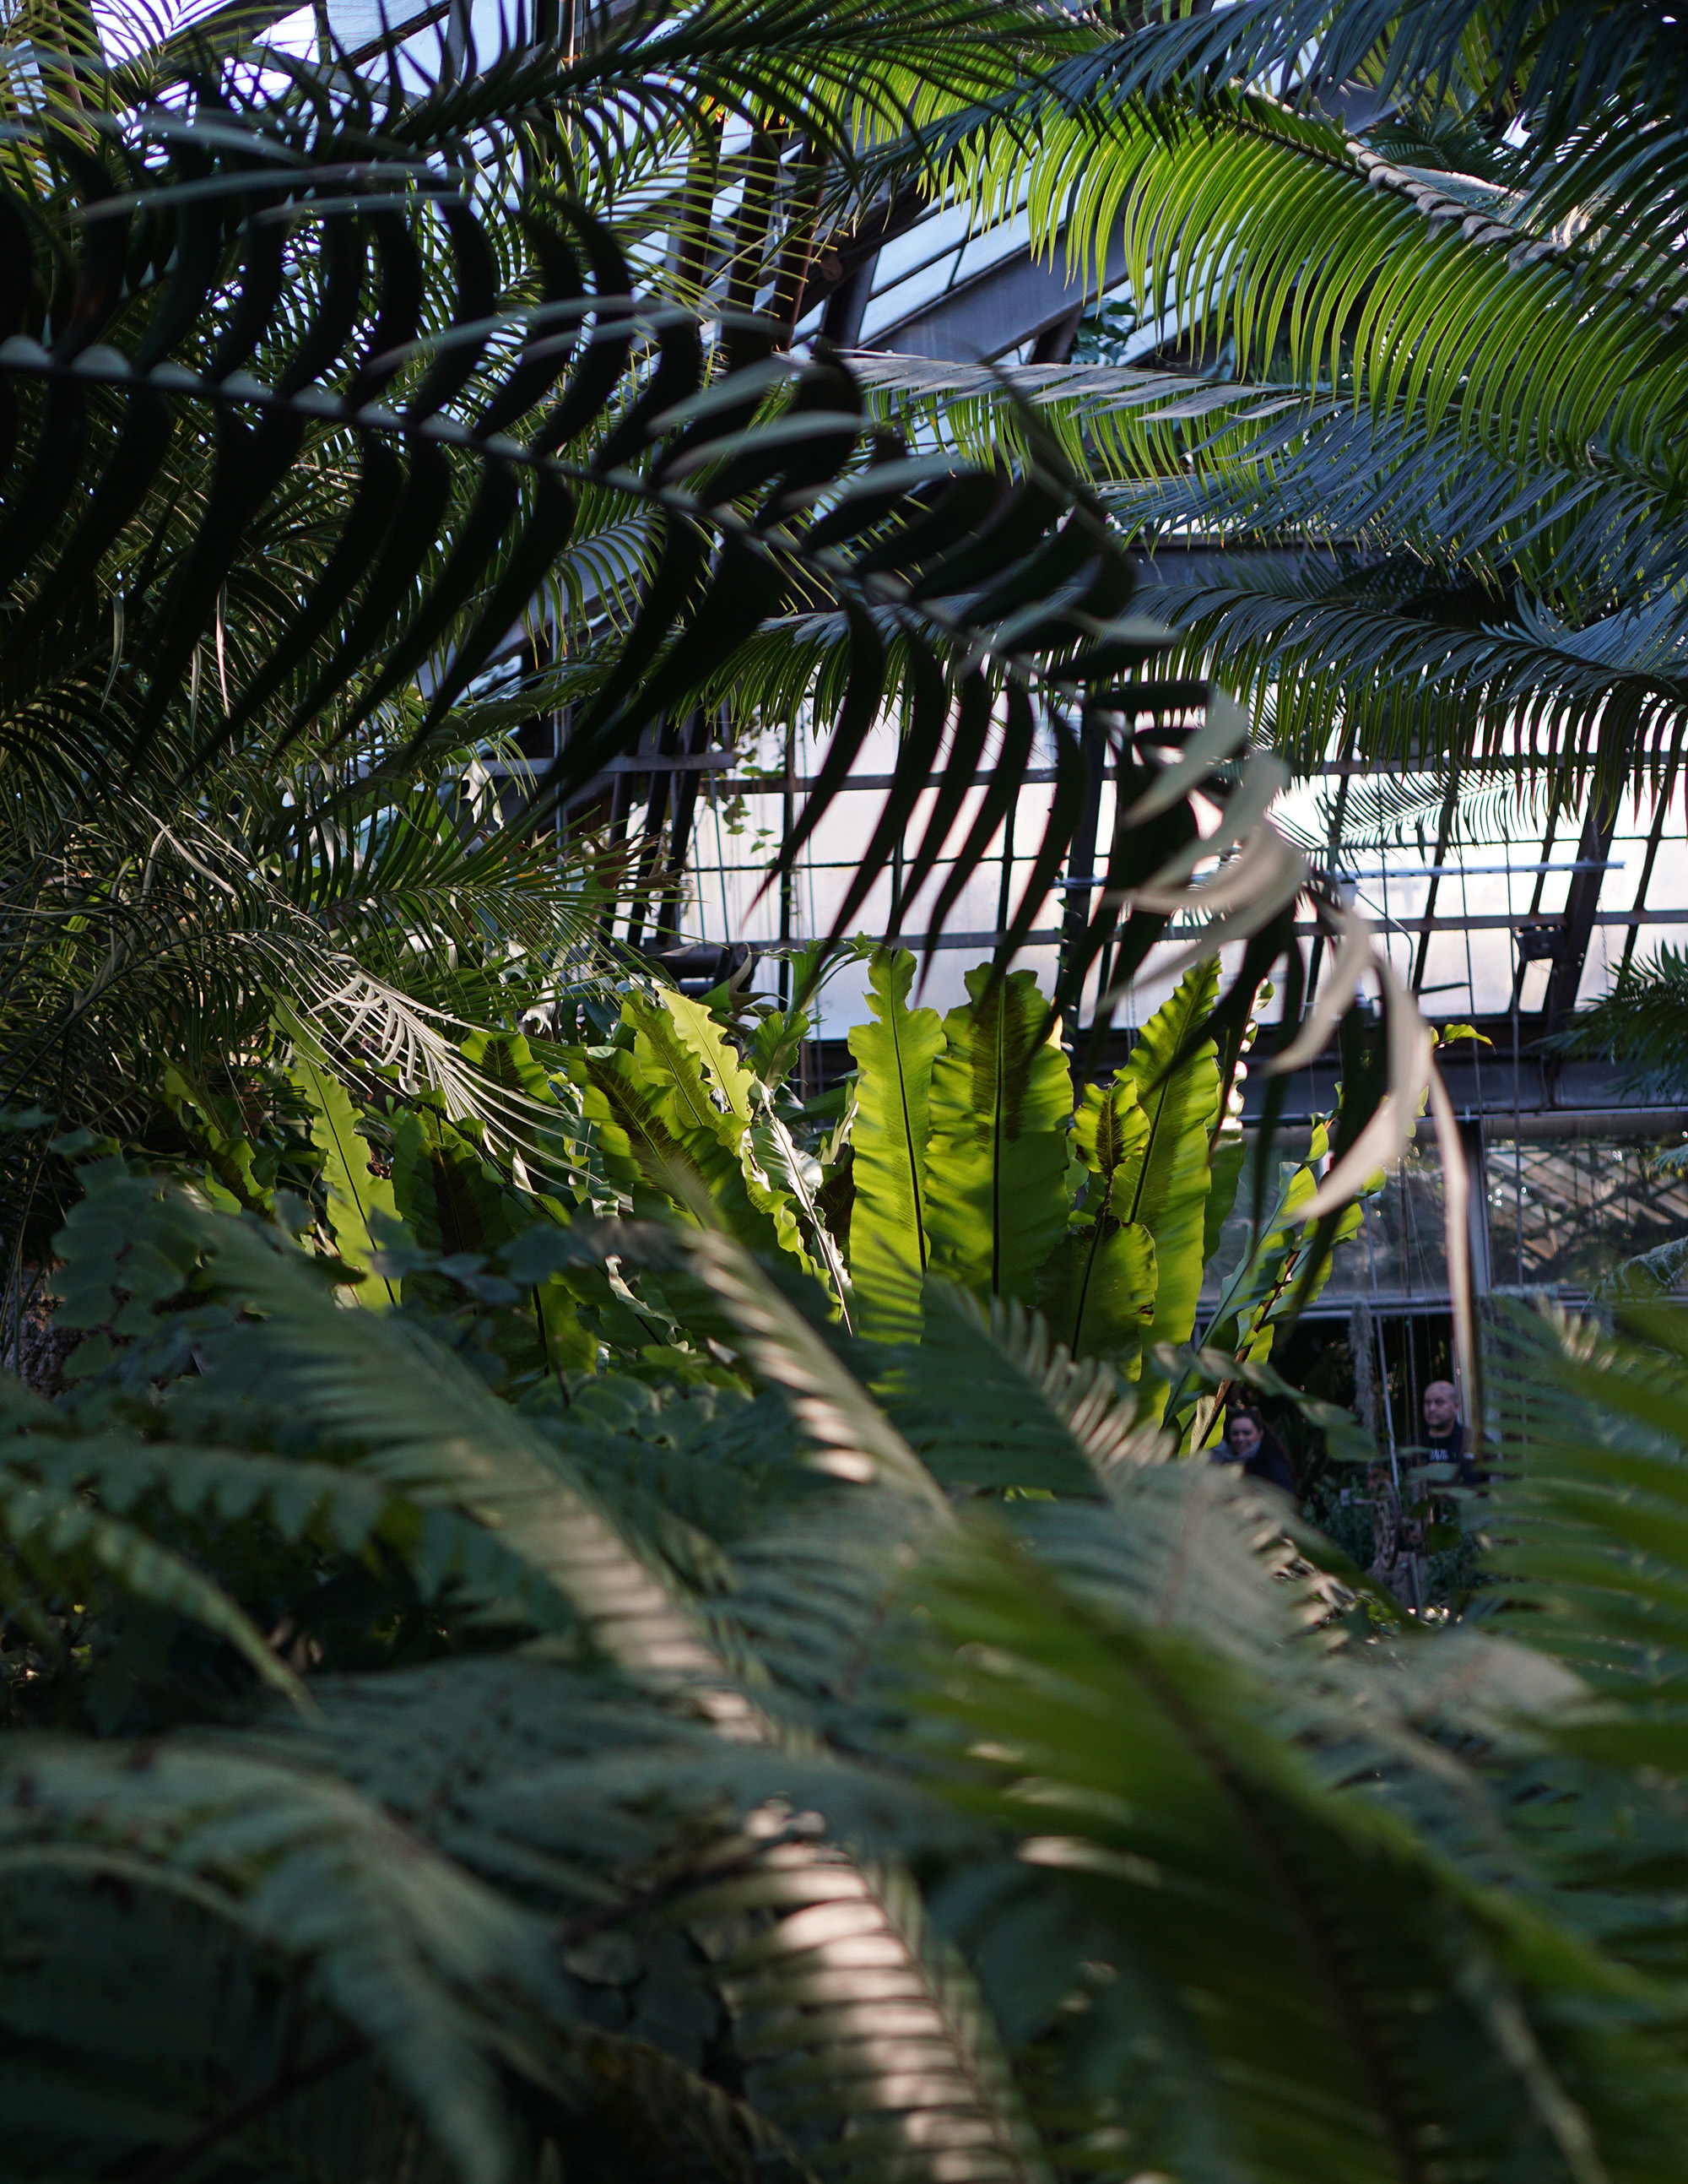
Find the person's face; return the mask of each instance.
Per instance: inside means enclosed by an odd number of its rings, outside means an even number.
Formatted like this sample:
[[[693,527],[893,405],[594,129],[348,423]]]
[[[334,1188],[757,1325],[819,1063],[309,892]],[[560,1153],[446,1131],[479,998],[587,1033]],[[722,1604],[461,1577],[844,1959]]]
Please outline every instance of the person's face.
[[[1450,1383],[1432,1382],[1425,1390],[1423,1407],[1425,1424],[1432,1437],[1443,1438],[1449,1435],[1457,1421],[1457,1404],[1454,1390]]]
[[[1260,1434],[1251,1419],[1243,1416],[1236,1416],[1229,1422],[1227,1436],[1229,1446],[1237,1457],[1245,1461],[1252,1455],[1261,1439]]]

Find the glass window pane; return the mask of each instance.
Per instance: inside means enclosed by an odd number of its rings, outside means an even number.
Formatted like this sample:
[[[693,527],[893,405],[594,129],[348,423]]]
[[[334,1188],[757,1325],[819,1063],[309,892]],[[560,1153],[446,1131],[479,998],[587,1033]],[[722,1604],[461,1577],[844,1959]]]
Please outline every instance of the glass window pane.
[[[1487,1160],[1492,1270],[1496,1288],[1551,1286],[1585,1294],[1610,1276],[1622,1262],[1688,1234],[1688,1172],[1659,1169],[1657,1148],[1604,1140],[1518,1142],[1509,1138],[1490,1142]]]

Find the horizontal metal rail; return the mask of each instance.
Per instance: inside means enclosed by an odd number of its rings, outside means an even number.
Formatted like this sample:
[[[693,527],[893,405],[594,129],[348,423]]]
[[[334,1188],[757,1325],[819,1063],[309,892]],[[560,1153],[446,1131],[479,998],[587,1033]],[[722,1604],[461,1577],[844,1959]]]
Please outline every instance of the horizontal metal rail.
[[[1503,930],[1564,924],[1564,911],[1518,912],[1390,920],[1388,930],[1413,933],[1452,931]],[[1006,935],[1001,931],[938,934],[900,934],[895,944],[914,950],[996,946]],[[1674,909],[1596,912],[1594,922],[1600,926],[1624,926],[1633,923],[1688,925],[1688,907]],[[1181,944],[1200,936],[1205,927],[1178,923],[1169,928],[1162,944]],[[1038,928],[1022,936],[1023,945],[1054,944],[1062,937],[1060,928]],[[1301,921],[1294,927],[1297,937],[1312,938],[1323,930],[1314,921]],[[816,939],[786,942],[790,948],[804,948],[819,944]],[[749,944],[766,949],[772,944],[752,939]]]
[[[968,948],[994,949],[1006,936],[1002,933],[991,931],[957,933],[945,932],[935,936],[927,933],[894,935],[890,944],[916,951]],[[1034,929],[1022,936],[1022,946],[1056,945],[1062,937],[1060,927]],[[821,944],[817,939],[795,939],[783,943],[749,943],[766,953],[778,948],[797,950]],[[882,937],[878,944],[888,944]],[[876,936],[866,935],[861,937],[872,939]]]
[[[1423,879],[1484,875],[1603,872],[1624,869],[1624,861],[1581,859],[1566,861],[1496,864],[1443,864],[1411,867],[1379,867],[1347,870],[1332,866],[1332,877],[1340,882],[1364,879],[1389,879],[1405,883]]]

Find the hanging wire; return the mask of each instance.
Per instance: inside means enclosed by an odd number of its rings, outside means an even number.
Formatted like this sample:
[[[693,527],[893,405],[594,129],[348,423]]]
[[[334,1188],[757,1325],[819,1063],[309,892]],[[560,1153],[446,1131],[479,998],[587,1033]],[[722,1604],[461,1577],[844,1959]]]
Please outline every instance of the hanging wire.
[[[721,938],[723,945],[730,945],[733,935],[733,925],[728,909],[727,887],[727,870],[719,798],[710,780],[709,791],[717,853],[716,866],[721,899],[722,923]]]
[[[1362,1221],[1368,1240],[1371,1291],[1374,1308],[1372,1315],[1379,1359],[1386,1435],[1392,1482],[1398,1495],[1400,1485],[1399,1466],[1389,1384],[1388,1364],[1384,1342],[1381,1314],[1376,1308],[1379,1301],[1373,1220],[1373,1205],[1368,1201],[1362,1204]]]
[[[1492,1284],[1493,1269],[1492,1237],[1490,1227],[1485,1110],[1481,1070],[1481,1039],[1474,1042],[1473,1061],[1478,1133],[1477,1190],[1468,1201],[1468,1221],[1479,1220],[1485,1245],[1483,1273],[1485,1287]],[[1464,924],[1464,944],[1468,968],[1468,992],[1472,1018],[1478,1015],[1468,897],[1468,882],[1462,853],[1460,874],[1462,916]],[[1456,1386],[1459,1379],[1457,1354],[1451,1360]],[[1459,1387],[1462,1414],[1469,1392]],[[1480,1423],[1474,1419],[1470,1425],[1474,1435],[1480,1431]],[[1514,1090],[1517,1095],[1515,1064]]]
[[[1521,1290],[1524,1284],[1524,1198],[1522,1158],[1520,1061],[1520,1017],[1523,966],[1521,961],[1514,967],[1511,984],[1514,1139],[1515,1223],[1518,1285]],[[1513,841],[1504,802],[1501,807],[1501,830],[1505,862],[1510,866]],[[1513,910],[1513,878],[1509,871],[1506,881],[1509,918]],[[1544,861],[1551,853],[1552,830],[1542,844]],[[1517,946],[1516,928],[1509,927],[1513,946]]]

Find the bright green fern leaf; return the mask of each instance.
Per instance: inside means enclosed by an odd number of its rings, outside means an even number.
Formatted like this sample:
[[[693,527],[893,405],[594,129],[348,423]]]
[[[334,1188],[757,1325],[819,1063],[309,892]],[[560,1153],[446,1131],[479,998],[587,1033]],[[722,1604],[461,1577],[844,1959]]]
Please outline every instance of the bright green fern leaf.
[[[856,1301],[859,1332],[873,1340],[892,1341],[917,1339],[922,1322],[921,1293],[931,1246],[925,1219],[932,1073],[944,1039],[938,1012],[907,1006],[916,965],[909,950],[876,954],[868,972],[869,1003],[878,1022],[852,1028],[847,1037],[858,1067],[858,1108],[852,1131],[854,1196],[850,1213],[850,1273]]]
[[[930,1099],[928,1206],[931,1270],[982,1296],[1008,1296],[1031,1302],[1038,1269],[1065,1230],[1071,1082],[1055,1018],[1031,972],[1015,972],[999,978],[984,965],[966,975],[971,1005],[950,1011],[944,1022],[944,1048],[933,1061]]]
[[[1189,1038],[1212,1008],[1217,992],[1218,964],[1211,961],[1189,972],[1173,996],[1145,1025],[1127,1064],[1149,1124],[1140,1153],[1128,1152],[1115,1179],[1111,1202],[1118,1217],[1145,1225],[1155,1240],[1157,1275],[1154,1315],[1145,1334],[1145,1346],[1190,1340],[1202,1279],[1206,1216],[1211,1181],[1210,1140],[1220,1097],[1215,1043],[1205,1038],[1184,1060],[1178,1059]]]
[[[302,1050],[292,1065],[292,1079],[310,1106],[312,1139],[321,1158],[329,1221],[341,1258],[366,1276],[354,1291],[359,1301],[378,1310],[390,1309],[398,1300],[398,1284],[373,1272],[373,1260],[384,1239],[378,1231],[383,1220],[396,1225],[398,1215],[392,1179],[376,1176],[371,1168],[368,1145],[356,1129],[356,1113],[339,1079]]]

